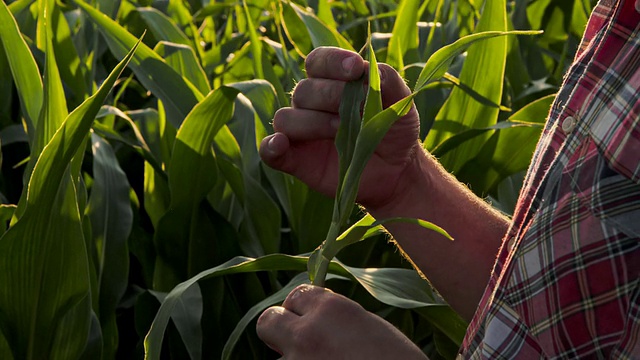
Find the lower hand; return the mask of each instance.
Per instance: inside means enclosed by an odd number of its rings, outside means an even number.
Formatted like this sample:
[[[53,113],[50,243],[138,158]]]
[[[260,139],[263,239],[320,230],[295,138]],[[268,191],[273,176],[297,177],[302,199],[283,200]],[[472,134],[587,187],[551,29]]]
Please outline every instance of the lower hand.
[[[257,321],[257,335],[271,348],[281,354],[286,360],[343,359],[357,360],[394,359],[426,359],[424,353],[395,327],[378,316],[367,311],[357,303],[343,296],[324,288],[308,285],[301,285],[292,291],[281,306],[276,306],[266,309]]]

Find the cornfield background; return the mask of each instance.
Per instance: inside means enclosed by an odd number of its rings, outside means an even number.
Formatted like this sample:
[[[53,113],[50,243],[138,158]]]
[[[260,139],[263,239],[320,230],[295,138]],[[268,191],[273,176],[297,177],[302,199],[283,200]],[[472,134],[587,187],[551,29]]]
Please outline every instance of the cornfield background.
[[[503,36],[477,42],[454,58],[446,73],[414,98],[421,116],[423,145],[462,181],[505,213],[511,212],[548,109],[576,49],[594,1],[582,0],[331,0],[244,0],[240,1],[176,0],[73,0],[6,0],[0,4],[0,128],[1,154],[0,200],[0,359],[12,359],[267,358],[277,357],[255,336],[255,319],[264,308],[282,301],[291,288],[308,280],[306,265],[309,255],[323,240],[331,219],[333,200],[313,192],[294,178],[263,166],[256,150],[260,140],[273,130],[269,124],[276,109],[289,105],[289,92],[304,75],[304,57],[315,47],[329,45],[360,51],[367,42],[369,26],[377,60],[394,66],[413,88],[425,63],[434,52],[464,36],[481,31],[545,30],[537,36]],[[330,266],[327,285],[395,324],[433,359],[454,357],[467,326],[410,267],[378,227],[365,233],[366,240],[347,247]],[[354,206],[353,221],[362,215]]]

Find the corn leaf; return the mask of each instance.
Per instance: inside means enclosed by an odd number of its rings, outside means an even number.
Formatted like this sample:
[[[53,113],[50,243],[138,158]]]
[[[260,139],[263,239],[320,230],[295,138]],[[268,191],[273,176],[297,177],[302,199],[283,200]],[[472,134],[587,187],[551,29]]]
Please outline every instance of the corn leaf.
[[[457,40],[452,44],[442,47],[431,56],[424,65],[414,88],[414,92],[419,92],[428,84],[432,81],[441,78],[446,72],[448,67],[456,57],[464,52],[473,44],[478,41],[506,35],[534,35],[542,33],[538,31],[485,31],[465,36]]]
[[[337,26],[331,10],[331,4],[326,0],[319,0],[317,3],[317,11],[316,11],[318,19],[324,23],[327,27],[334,30]]]
[[[262,80],[254,80],[228,85],[241,91],[236,101],[235,112],[229,124],[229,128],[242,150],[242,172],[243,186],[246,196],[243,200],[243,204],[248,234],[256,244],[260,244],[258,255],[277,252],[280,244],[280,231],[281,217],[278,205],[274,202],[261,184],[261,161],[258,151],[259,142],[266,134],[265,124],[272,118],[276,110],[277,99],[273,88],[269,82]]]
[[[343,188],[352,188],[358,185],[362,173],[368,161],[378,145],[388,130],[396,120],[408,113],[411,108],[413,94],[399,101],[373,117],[367,123],[363,125],[357,140],[351,164],[346,173]],[[342,198],[340,206],[342,208],[354,203],[356,194],[354,193]]]
[[[191,42],[184,32],[178,28],[171,18],[154,8],[150,7],[138,7],[137,10],[142,18],[147,24],[154,37],[159,40],[180,44],[187,46],[191,46]]]
[[[232,354],[233,349],[248,325],[249,325],[251,321],[267,308],[278,303],[281,303],[293,289],[302,284],[308,284],[309,280],[306,273],[301,273],[293,277],[289,283],[273,294],[267,297],[249,309],[237,323],[233,331],[226,342],[222,352],[221,359],[230,359]],[[329,274],[326,279],[347,279],[343,277]]]
[[[420,219],[401,217],[397,217],[378,220],[374,219],[371,215],[367,214],[353,225],[338,236],[335,242],[328,242],[323,244],[321,256],[327,259],[332,259],[345,247],[365,239],[373,233],[381,229],[384,224],[401,222],[404,223],[411,223],[436,232],[451,240],[454,240],[445,230],[434,224],[424,220]]]
[[[283,26],[286,33],[297,50],[302,56],[306,56],[313,48],[321,46],[333,46],[340,47],[345,49],[354,50],[352,45],[339,33],[333,28],[329,27],[321,21],[312,13],[291,2],[282,2],[282,9]]]
[[[442,302],[434,296],[426,282],[413,270],[392,268],[356,268],[347,266],[335,260],[329,265],[329,273],[352,279],[358,283],[380,302],[406,309],[430,306],[442,306]],[[145,339],[145,359],[159,359],[166,327],[176,305],[184,292],[199,281],[219,276],[249,272],[277,270],[305,271],[308,258],[303,256],[295,256],[280,254],[273,254],[258,258],[236,257],[220,265],[205,271],[176,286],[167,296],[161,306]]]
[[[493,133],[487,142],[483,145],[475,156],[462,166],[459,175],[460,181],[469,181],[470,186],[479,194],[486,194],[494,192],[500,181],[511,175],[527,169],[549,111],[555,96],[551,95],[531,103],[512,115],[511,118],[526,122],[529,126],[503,128]],[[513,144],[519,144],[515,148]],[[478,173],[481,168],[482,172]]]
[[[141,131],[132,118],[121,110],[112,106],[104,105],[96,117],[98,119],[102,118],[108,115],[114,115],[124,120],[135,136],[135,140],[127,138],[112,128],[97,122],[93,123],[93,131],[106,139],[114,140],[122,143],[130,147],[139,154],[161,175],[166,179],[166,175],[158,159],[162,157],[161,150],[156,147],[160,146],[154,143],[154,151],[150,148]],[[150,115],[154,114],[154,121],[158,121],[157,113],[141,111],[133,112],[137,116],[145,113]],[[149,121],[145,123],[147,125],[152,121]]]
[[[419,18],[419,6],[420,2],[417,0],[404,0],[400,2],[391,37],[389,40],[386,62],[399,71],[401,75],[404,75],[404,64],[418,62],[417,52],[418,48],[418,28],[416,24]]]
[[[195,53],[191,47],[184,45],[162,41],[154,48],[154,51],[161,56],[162,56],[166,63],[174,69],[178,73],[196,87],[199,92],[203,94],[208,94],[211,88],[205,72],[199,63]]]
[[[354,152],[357,138],[361,128],[360,109],[360,105],[364,97],[364,93],[363,89],[364,77],[359,80],[350,82],[345,85],[343,99],[341,99],[339,111],[340,117],[340,122],[335,139],[335,143],[339,159],[339,173],[340,185],[342,185],[347,170],[352,162]],[[350,189],[340,186],[335,198],[340,199],[342,193]],[[344,208],[340,207],[338,213],[343,213]]]
[[[11,107],[13,102],[13,81],[11,73],[11,69],[6,56],[4,46],[0,45],[0,127],[4,128],[10,125],[13,121],[11,114]]]
[[[16,205],[6,204],[1,204],[0,207],[0,232],[4,233],[7,229],[6,225],[8,222],[13,216],[16,209]],[[1,156],[0,159],[1,161]]]
[[[177,329],[189,355],[190,359],[197,360],[202,358],[203,331],[200,322],[202,317],[204,304],[200,287],[196,285],[188,288],[178,302],[172,315],[172,320]]]
[[[43,33],[52,35],[45,36],[45,58],[44,83],[44,102],[37,123],[35,133],[35,139],[31,153],[32,161],[35,163],[41,151],[54,135],[68,114],[66,101],[64,91],[57,64],[52,40],[53,30],[50,18],[44,19],[46,29]],[[44,6],[39,18],[45,17],[48,9]]]
[[[17,24],[5,2],[0,3],[0,40],[5,50],[5,52],[17,90],[24,116],[26,117],[28,132],[31,139],[43,102],[43,84],[37,64],[20,32]]]
[[[499,37],[485,40],[481,45],[473,45],[469,50],[460,75],[460,81],[493,103],[500,103],[502,98],[503,80],[506,61],[507,42],[505,37]],[[462,129],[481,128],[493,125],[497,122],[499,109],[479,103],[461,89],[456,87],[440,110],[425,146],[442,142],[454,134],[454,130],[447,127],[448,122],[441,120],[454,120]],[[507,30],[506,15],[506,5],[504,1],[486,1],[482,15],[477,28],[478,32],[490,30],[503,32]],[[457,172],[464,163],[477,152],[478,148],[487,139],[486,135],[481,135],[448,153],[440,160],[446,168],[453,172]],[[483,69],[481,73],[478,69]]]
[[[29,178],[37,160],[43,148],[51,139],[68,114],[66,101],[54,52],[53,44],[51,38],[53,34],[51,19],[47,17],[51,14],[49,7],[54,5],[50,0],[42,3],[38,16],[42,41],[45,52],[44,87],[43,90],[43,105],[33,131],[33,140],[31,148],[30,159],[23,176],[26,182]],[[27,190],[25,186],[16,214],[17,218],[23,215],[26,204],[26,196],[24,196]]]
[[[171,202],[169,211],[160,219],[154,240],[158,251],[158,256],[154,284],[157,290],[167,290],[190,276],[190,254],[202,256],[207,253],[198,246],[212,246],[210,223],[207,219],[208,210],[199,208],[207,194],[214,186],[216,179],[215,169],[216,163],[211,152],[211,144],[218,132],[232,116],[234,100],[239,91],[228,87],[222,87],[213,91],[189,113],[183,125],[179,130],[174,144],[173,155],[168,167]]]
[[[362,119],[363,124],[368,122],[371,118],[383,110],[381,91],[380,77],[377,59],[375,53],[370,41],[368,45],[369,73],[368,84],[368,88]],[[369,29],[369,39],[371,36],[369,27]]]
[[[282,27],[288,39],[298,54],[304,58],[309,53],[313,50],[314,46],[306,26],[292,7],[284,3],[278,3],[281,13]]]
[[[0,327],[15,358],[77,358],[85,347],[90,322],[89,269],[76,196],[67,168],[89,130],[95,116],[117,78],[135,52],[135,45],[127,56],[119,63],[96,93],[70,114],[42,152],[33,170],[27,195],[27,206],[22,217],[0,238],[0,308],[3,315],[0,319]],[[12,356],[5,353],[2,357]]]
[[[203,95],[187,80],[181,76],[157,54],[145,44],[141,44],[139,49],[129,65],[137,75],[140,82],[163,102],[166,109],[168,121],[178,129],[183,120]],[[98,27],[114,56],[120,57],[136,42],[135,37],[120,25],[105,15],[81,0],[74,0],[78,5]]]
[[[111,145],[96,135],[92,133],[93,170],[94,178],[87,210],[91,223],[93,239],[93,243],[97,249],[99,261],[97,274],[99,287],[99,320],[103,325],[102,334],[110,333],[104,326],[109,323],[115,323],[115,310],[127,286],[129,267],[129,254],[127,241],[132,228],[133,216],[129,196],[130,187],[126,175],[120,167]],[[111,348],[105,349],[105,353],[115,356],[118,342],[109,344]],[[117,329],[114,337],[117,338]]]
[[[262,61],[263,59],[262,53],[263,51],[261,42],[256,31],[256,27],[253,22],[246,0],[242,1],[243,14],[248,25],[247,30],[249,34],[249,38],[252,57],[253,57],[254,73],[256,78],[261,79],[265,78]]]

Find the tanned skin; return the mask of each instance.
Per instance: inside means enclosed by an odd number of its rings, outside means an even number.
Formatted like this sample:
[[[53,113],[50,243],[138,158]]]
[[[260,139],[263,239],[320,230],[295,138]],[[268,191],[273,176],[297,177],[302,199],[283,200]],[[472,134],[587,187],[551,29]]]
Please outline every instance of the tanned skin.
[[[416,267],[463,318],[471,320],[487,283],[498,251],[509,224],[509,219],[493,209],[443,169],[436,159],[424,150],[419,140],[419,117],[414,107],[409,113],[394,124],[374,153],[362,176],[357,200],[377,219],[401,216],[425,219],[442,227],[452,235],[454,242],[414,224],[391,224],[386,227],[398,245]],[[312,188],[330,196],[334,196],[338,177],[338,159],[334,141],[339,121],[338,108],[345,83],[359,78],[368,71],[368,64],[358,54],[338,48],[321,47],[308,54],[305,65],[308,78],[301,81],[293,92],[292,107],[280,109],[274,116],[274,134],[263,139],[259,153],[267,165],[297,177]],[[345,297],[322,288],[304,285],[292,291],[282,305],[269,308],[259,318],[257,328],[258,336],[286,359],[425,359],[424,354],[408,339],[389,323]],[[387,107],[409,94],[410,90],[396,71],[386,64],[379,64],[383,105]]]

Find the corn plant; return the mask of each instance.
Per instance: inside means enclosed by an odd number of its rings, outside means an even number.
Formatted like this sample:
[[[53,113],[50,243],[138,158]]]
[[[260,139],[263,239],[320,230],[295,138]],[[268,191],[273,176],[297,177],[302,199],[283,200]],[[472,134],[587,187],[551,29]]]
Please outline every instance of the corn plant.
[[[259,341],[252,327],[259,312],[283,299],[297,284],[315,282],[344,294],[396,325],[432,358],[453,358],[467,325],[389,244],[381,226],[387,221],[406,221],[445,233],[435,225],[419,219],[375,219],[360,212],[354,200],[363,166],[388,128],[414,104],[420,114],[422,143],[458,178],[505,213],[511,211],[547,111],[576,48],[592,5],[588,0],[551,1],[459,0],[346,1],[266,0],[222,1],[194,0],[68,0],[4,0],[0,8],[0,359],[99,358],[271,358],[274,354]],[[311,190],[296,179],[262,165],[258,152],[259,141],[271,132],[270,122],[277,108],[289,105],[288,93],[304,75],[304,58],[317,46],[336,46],[351,50],[363,49],[372,65],[382,60],[400,71],[413,90],[410,96],[383,110],[375,65],[371,67],[367,89],[355,81],[342,100],[341,123],[336,143],[340,156],[340,186],[335,201]]]

